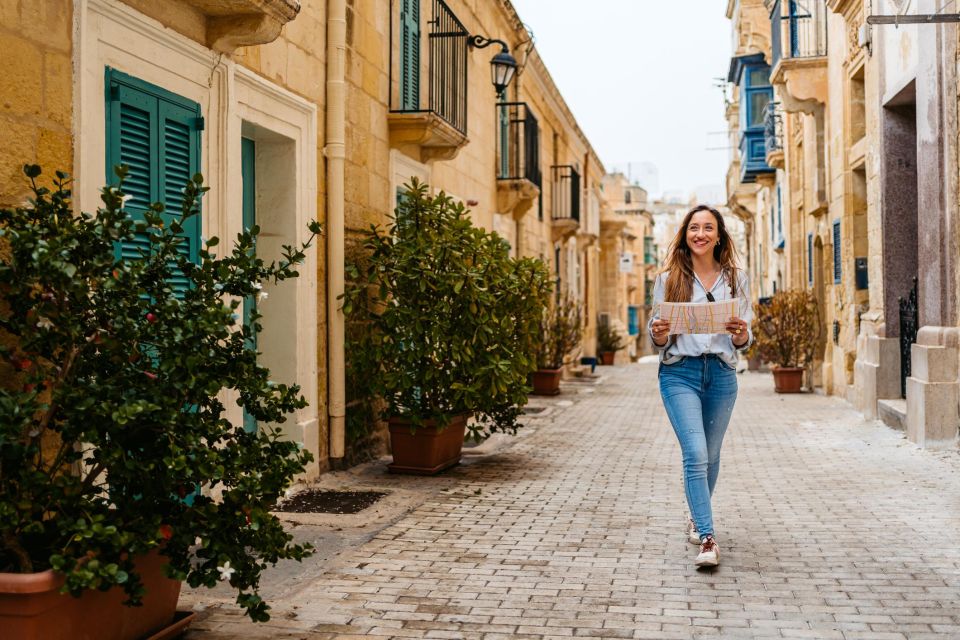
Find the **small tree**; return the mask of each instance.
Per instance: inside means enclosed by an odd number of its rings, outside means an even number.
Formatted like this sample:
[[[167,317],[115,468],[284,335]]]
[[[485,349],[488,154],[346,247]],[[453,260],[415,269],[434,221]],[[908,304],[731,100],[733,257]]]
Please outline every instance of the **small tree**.
[[[785,368],[794,367],[805,368],[812,361],[819,338],[820,329],[819,312],[816,299],[810,290],[782,290],[773,295],[767,304],[755,303],[752,327],[757,354],[764,360]]]
[[[527,401],[527,375],[535,368],[538,323],[550,289],[543,261],[529,258],[511,259],[508,244],[498,235],[473,226],[466,209],[443,193],[429,197],[426,185],[414,180],[402,195],[392,221],[385,230],[373,225],[364,236],[365,258],[347,266],[352,282],[344,294],[344,311],[355,328],[347,345],[352,380],[364,381],[364,393],[384,399],[383,416],[408,418],[415,428],[431,420],[444,427],[454,416],[472,412],[478,423],[470,425],[472,437],[482,438],[495,431],[516,432],[521,408]]]
[[[599,324],[597,338],[599,352],[615,352],[625,348],[626,344],[623,341],[623,339],[619,332],[615,330],[610,322]]]
[[[135,605],[145,593],[133,559],[156,547],[168,559],[167,576],[210,588],[225,579],[238,591],[237,601],[254,621],[266,620],[268,607],[257,594],[261,570],[283,558],[302,559],[310,547],[294,543],[269,508],[312,457],[273,426],[307,404],[296,386],[274,382],[249,345],[260,330],[260,316],[254,312],[248,324],[240,324],[239,306],[245,298],[258,295],[263,284],[294,278],[313,236],[300,248],[285,247],[281,262],[268,264],[254,255],[258,228],[243,232],[221,259],[210,253],[218,239],[205,241],[196,264],[183,254],[183,222],[199,213],[200,196],[207,190],[198,174],[184,187],[182,211],[171,213],[154,203],[136,223],[124,211],[123,166],[117,170],[122,184],[101,189],[103,205],[95,214],[73,212],[66,175],[58,172],[53,192],[36,184],[41,168],[26,166],[35,194],[27,205],[0,213],[0,571],[26,573],[53,568],[66,574],[65,589],[77,596],[85,589],[121,586]],[[254,433],[225,418],[221,390],[237,391],[239,404],[260,422]],[[142,248],[138,259],[117,259],[116,245],[137,240]]]
[[[561,368],[567,355],[580,344],[582,333],[580,306],[568,294],[564,293],[557,298],[553,300],[545,310],[541,319],[538,346],[538,369],[557,369]]]

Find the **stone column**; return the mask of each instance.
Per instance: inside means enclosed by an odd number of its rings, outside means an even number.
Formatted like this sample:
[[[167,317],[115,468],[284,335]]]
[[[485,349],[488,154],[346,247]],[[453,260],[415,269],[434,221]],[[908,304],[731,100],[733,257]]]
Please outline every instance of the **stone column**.
[[[960,387],[958,383],[958,329],[953,327],[923,327],[918,334],[917,343],[912,345],[911,358],[911,376],[907,378],[907,438],[925,448],[951,448],[956,446],[958,438]]]

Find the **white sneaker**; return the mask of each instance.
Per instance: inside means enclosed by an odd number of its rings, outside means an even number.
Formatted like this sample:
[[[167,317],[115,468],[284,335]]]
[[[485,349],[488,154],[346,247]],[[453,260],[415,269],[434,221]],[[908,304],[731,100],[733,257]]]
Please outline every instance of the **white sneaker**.
[[[700,543],[700,537],[695,524],[691,517],[688,521],[686,532],[687,538],[689,543],[699,545]]]
[[[719,563],[719,549],[712,535],[708,535],[700,544],[700,550],[695,562],[695,566],[717,566]]]

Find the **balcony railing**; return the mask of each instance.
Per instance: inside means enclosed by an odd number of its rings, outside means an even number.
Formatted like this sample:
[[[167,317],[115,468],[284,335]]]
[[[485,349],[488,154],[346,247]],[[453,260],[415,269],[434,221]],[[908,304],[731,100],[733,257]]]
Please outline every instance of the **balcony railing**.
[[[498,123],[497,152],[498,167],[497,171],[499,180],[512,180],[525,179],[540,187],[542,180],[539,159],[539,128],[538,121],[525,102],[510,102],[496,105]]]
[[[581,198],[580,175],[573,165],[553,165],[552,170],[552,220],[572,220],[579,223],[580,219],[580,202]]]
[[[766,152],[768,156],[773,153],[783,150],[783,118],[780,103],[771,101],[767,103],[764,118],[764,129]]]
[[[771,41],[772,57],[771,68],[775,68],[782,58],[807,58],[827,55],[827,15],[828,11],[825,0],[776,0],[773,4],[770,15],[771,21]]]
[[[443,0],[423,0],[423,5],[429,3],[432,9],[431,18],[425,24],[429,26],[427,66],[421,66],[423,43],[421,39],[420,0],[398,0],[400,8],[391,12],[391,44],[390,110],[394,113],[434,113],[462,134],[467,132],[467,40],[469,32]],[[425,96],[420,79],[424,72],[428,78]]]

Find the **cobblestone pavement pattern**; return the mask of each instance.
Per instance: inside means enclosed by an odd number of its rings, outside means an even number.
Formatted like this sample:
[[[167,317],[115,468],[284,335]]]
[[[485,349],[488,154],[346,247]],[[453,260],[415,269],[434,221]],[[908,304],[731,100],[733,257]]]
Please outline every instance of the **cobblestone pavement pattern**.
[[[691,564],[697,548],[685,542],[680,453],[657,392],[655,363],[602,369],[605,379],[588,394],[572,390],[548,417],[536,420],[535,432],[491,455],[447,472],[446,487],[357,547],[345,549],[320,574],[273,603],[273,620],[255,626],[228,605],[208,608],[187,635],[188,640],[239,638],[527,638],[692,638],[696,637],[863,638],[960,637],[960,454],[920,451],[899,433],[875,422],[865,422],[840,399],[811,395],[777,396],[768,374],[740,374],[740,395],[725,444],[714,508],[723,563],[715,570],[698,570]],[[391,479],[412,486],[422,479]]]

